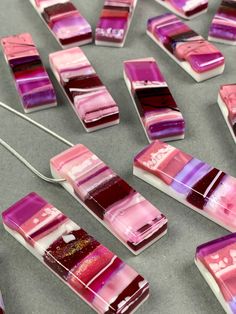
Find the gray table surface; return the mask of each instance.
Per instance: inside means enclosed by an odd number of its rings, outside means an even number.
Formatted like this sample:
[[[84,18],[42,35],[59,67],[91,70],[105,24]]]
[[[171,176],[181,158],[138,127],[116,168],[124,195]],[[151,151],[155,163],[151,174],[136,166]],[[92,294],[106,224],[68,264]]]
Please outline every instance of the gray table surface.
[[[90,134],[85,132],[53,78],[58,94],[58,108],[31,114],[30,116],[63,136],[72,142],[85,144],[123,177],[149,200],[166,214],[169,220],[169,231],[167,235],[136,258],[61,187],[45,183],[36,177],[0,145],[0,210],[2,211],[29,192],[34,191],[40,194],[68,215],[76,222],[142,274],[150,281],[151,297],[136,313],[182,314],[223,313],[222,308],[200,274],[193,262],[196,246],[212,239],[225,235],[227,231],[160,192],[132,175],[132,159],[135,154],[148,144],[122,77],[122,61],[133,58],[156,57],[177,102],[187,122],[186,140],[172,143],[177,147],[231,174],[236,176],[235,155],[235,145],[216,103],[218,89],[221,84],[235,82],[236,64],[235,60],[236,48],[229,46],[217,45],[226,56],[226,68],[223,75],[198,84],[147,37],[145,33],[146,18],[164,13],[165,9],[152,0],[139,0],[125,47],[122,49],[99,47],[88,45],[83,48],[88,57],[120,106],[121,123],[117,126]],[[3,293],[7,314],[55,314],[75,313],[86,314],[94,312],[7,233],[0,223],[0,286]],[[67,148],[63,144],[0,108],[0,136],[11,144],[40,170],[50,176],[48,159]],[[48,53],[61,49],[31,6],[28,0],[0,0],[0,36],[30,31],[39,49],[43,60],[48,67]],[[12,79],[1,52],[0,57],[0,100],[23,112]],[[104,0],[74,0],[74,2],[95,28]],[[211,20],[221,0],[211,0],[208,13],[187,23],[195,30],[206,37]]]

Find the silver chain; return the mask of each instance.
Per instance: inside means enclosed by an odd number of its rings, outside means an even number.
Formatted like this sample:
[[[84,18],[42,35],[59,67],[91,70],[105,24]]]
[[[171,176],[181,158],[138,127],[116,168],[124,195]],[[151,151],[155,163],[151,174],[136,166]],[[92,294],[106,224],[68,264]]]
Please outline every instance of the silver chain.
[[[11,153],[20,161],[30,170],[36,175],[40,178],[47,182],[56,184],[67,181],[64,179],[58,179],[50,178],[45,176],[41,173],[34,167],[20,154],[11,146],[3,140],[0,137],[0,145],[1,145],[5,148]],[[49,129],[37,122],[23,114],[5,104],[6,103],[0,102],[0,107],[1,107],[9,111],[27,121],[54,137],[65,144],[71,147],[75,146],[73,144]]]

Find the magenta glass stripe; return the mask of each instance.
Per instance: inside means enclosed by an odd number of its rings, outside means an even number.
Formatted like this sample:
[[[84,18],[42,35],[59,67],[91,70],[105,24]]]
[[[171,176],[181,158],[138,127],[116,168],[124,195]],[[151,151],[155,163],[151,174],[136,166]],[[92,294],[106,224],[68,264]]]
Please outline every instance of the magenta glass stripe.
[[[166,7],[174,13],[179,15],[184,18],[189,19],[206,11],[208,7],[208,0],[160,0],[156,0],[158,3]]]

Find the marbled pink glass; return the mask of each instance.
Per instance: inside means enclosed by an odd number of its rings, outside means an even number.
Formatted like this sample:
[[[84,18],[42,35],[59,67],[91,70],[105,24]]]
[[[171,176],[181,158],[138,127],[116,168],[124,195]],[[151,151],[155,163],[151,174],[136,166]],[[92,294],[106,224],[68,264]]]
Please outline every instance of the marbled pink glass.
[[[230,84],[226,85],[221,85],[218,98],[218,102],[223,115],[226,121],[230,131],[236,144],[236,84]]]

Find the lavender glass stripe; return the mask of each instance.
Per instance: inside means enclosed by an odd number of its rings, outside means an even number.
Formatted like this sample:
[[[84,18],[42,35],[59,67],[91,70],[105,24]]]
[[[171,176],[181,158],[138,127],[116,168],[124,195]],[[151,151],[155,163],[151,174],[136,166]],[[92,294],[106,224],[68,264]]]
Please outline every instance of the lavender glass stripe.
[[[182,194],[183,194],[187,195],[191,189],[196,183],[198,181],[212,169],[213,168],[209,165],[195,158],[194,158],[190,161],[189,161],[180,173],[178,173],[175,179],[171,185],[174,190]]]

